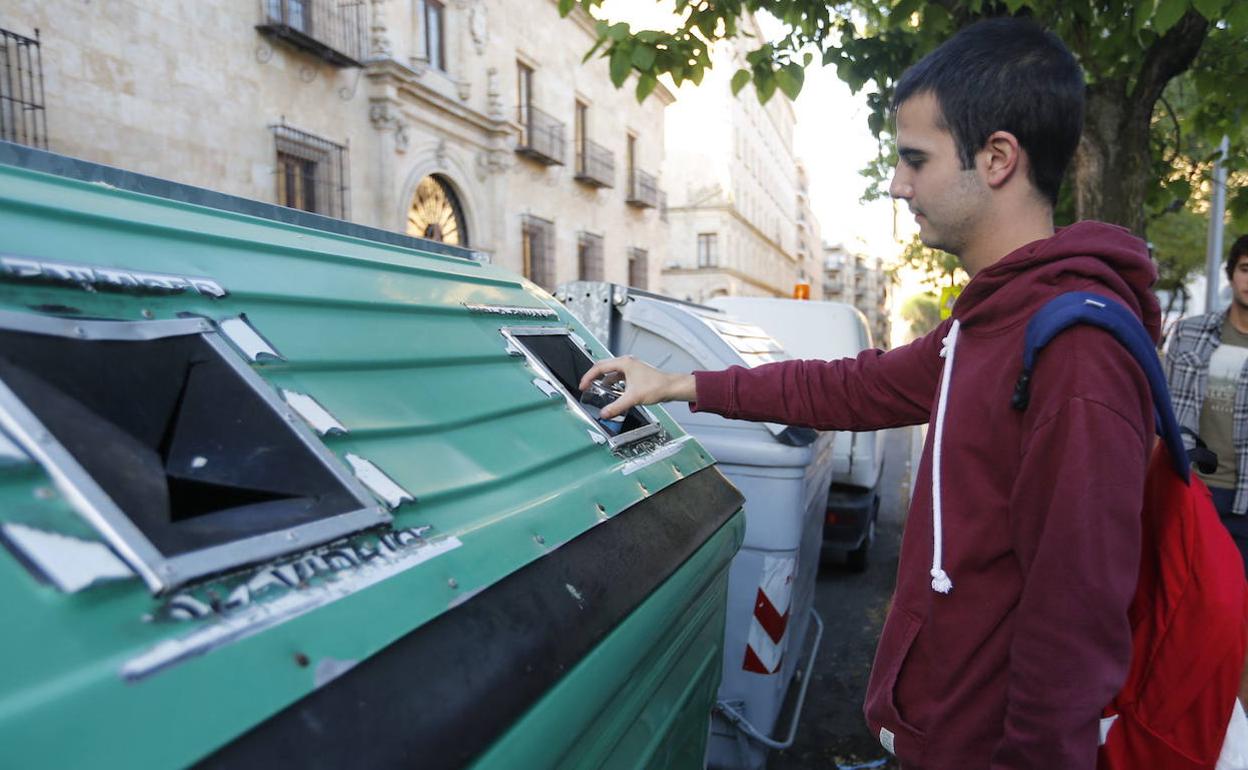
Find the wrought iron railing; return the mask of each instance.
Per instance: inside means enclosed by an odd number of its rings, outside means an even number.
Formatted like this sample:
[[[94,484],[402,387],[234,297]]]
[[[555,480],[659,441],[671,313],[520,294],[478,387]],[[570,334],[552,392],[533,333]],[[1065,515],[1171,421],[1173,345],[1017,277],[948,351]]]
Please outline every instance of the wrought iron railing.
[[[47,149],[47,133],[41,53],[38,29],[33,39],[0,28],[0,140]]]
[[[306,50],[336,66],[349,67],[360,67],[366,53],[367,7],[363,0],[260,0],[260,22],[256,28],[263,33],[285,41],[299,48]]]
[[[516,151],[547,165],[562,165],[565,151],[565,125],[547,113],[530,105],[523,104],[518,107],[517,119],[521,127],[521,132]]]
[[[607,148],[587,139],[582,142],[582,147],[578,148],[577,159],[576,179],[592,186],[602,188],[613,188],[615,167],[614,154]]]
[[[655,208],[658,204],[658,188],[656,178],[652,175],[640,170],[634,170],[629,181],[627,203],[642,208]]]

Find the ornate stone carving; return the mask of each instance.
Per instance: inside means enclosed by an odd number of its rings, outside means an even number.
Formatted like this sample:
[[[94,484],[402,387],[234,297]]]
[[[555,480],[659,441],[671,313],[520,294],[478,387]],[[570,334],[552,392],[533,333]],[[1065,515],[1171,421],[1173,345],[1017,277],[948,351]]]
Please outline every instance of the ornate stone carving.
[[[476,0],[469,11],[469,28],[474,47],[478,55],[484,55],[489,38],[487,9],[481,0]]]
[[[476,173],[479,180],[484,181],[488,175],[502,173],[510,168],[512,155],[508,151],[497,149],[479,151],[476,155]]]
[[[461,101],[468,101],[471,94],[471,83],[467,80],[460,80],[456,82],[457,90],[457,94]]]
[[[392,103],[388,101],[373,101],[369,109],[369,118],[374,128],[380,131],[390,130],[394,131],[395,151],[399,153],[404,153],[410,145],[410,133],[409,126],[392,109]]]
[[[487,114],[492,118],[497,120],[503,118],[503,104],[500,83],[500,79],[499,72],[497,68],[492,67],[487,70]]]
[[[392,57],[392,49],[385,18],[387,0],[371,0],[370,57],[377,59],[388,59]]]

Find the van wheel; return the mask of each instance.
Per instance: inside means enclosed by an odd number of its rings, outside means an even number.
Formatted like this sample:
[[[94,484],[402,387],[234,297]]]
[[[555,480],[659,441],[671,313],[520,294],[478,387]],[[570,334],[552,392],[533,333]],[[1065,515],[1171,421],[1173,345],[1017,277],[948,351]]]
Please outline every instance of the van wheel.
[[[861,545],[847,554],[847,566],[851,571],[861,573],[866,571],[869,565],[869,553],[876,537],[876,522],[878,517],[879,499],[878,496],[874,502],[871,518],[869,522],[866,534]]]

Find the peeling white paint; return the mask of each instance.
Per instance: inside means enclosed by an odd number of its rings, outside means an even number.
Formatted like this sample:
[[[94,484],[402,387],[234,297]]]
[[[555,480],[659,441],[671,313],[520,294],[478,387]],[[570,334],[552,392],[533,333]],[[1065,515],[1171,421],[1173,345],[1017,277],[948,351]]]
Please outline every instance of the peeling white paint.
[[[548,397],[557,396],[561,395],[560,389],[544,378],[539,377],[533,379],[533,384]]]
[[[327,435],[334,432],[344,434],[348,432],[345,426],[339,421],[311,396],[282,388],[283,397],[293,410],[298,414],[321,435]]]
[[[318,662],[314,670],[314,688],[318,689],[351,670],[359,662],[355,660],[343,660],[327,657]]]
[[[345,458],[351,466],[357,478],[392,509],[396,508],[406,501],[415,501],[414,496],[396,482],[383,471],[370,461],[354,454],[348,453]]]
[[[584,609],[584,597],[572,584],[565,584],[565,588],[577,603],[580,608]]]
[[[371,562],[334,580],[285,594],[271,601],[251,604],[246,609],[184,635],[162,641],[125,663],[119,673],[126,681],[137,681],[191,657],[203,654],[223,645],[235,642],[285,622],[362,590],[463,545],[458,538],[448,537],[411,550],[396,559]]]
[[[60,590],[67,593],[75,593],[97,582],[134,577],[133,571],[104,544],[10,523],[2,526],[4,536],[12,544]]]
[[[278,359],[283,358],[251,325],[244,315],[220,321],[218,325],[221,331],[252,361],[258,361],[262,355]]]
[[[692,440],[692,436],[687,435],[668,443],[651,453],[625,462],[620,467],[621,475],[630,475],[647,466],[675,455],[679,452],[685,442]]]

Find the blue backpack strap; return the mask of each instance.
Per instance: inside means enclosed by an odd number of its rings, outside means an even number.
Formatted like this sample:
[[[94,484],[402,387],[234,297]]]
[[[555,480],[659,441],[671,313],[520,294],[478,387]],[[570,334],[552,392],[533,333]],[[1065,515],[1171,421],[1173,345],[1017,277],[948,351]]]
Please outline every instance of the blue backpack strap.
[[[1189,461],[1178,424],[1172,410],[1167,383],[1152,340],[1137,317],[1120,303],[1090,292],[1072,292],[1060,295],[1047,303],[1031,317],[1026,329],[1022,371],[1016,384],[1012,402],[1012,407],[1020,411],[1027,408],[1030,394],[1030,382],[1038,353],[1059,333],[1072,325],[1081,324],[1096,326],[1110,332],[1139,364],[1147,378],[1153,398],[1157,431],[1169,451],[1176,472],[1185,482],[1189,480]]]

